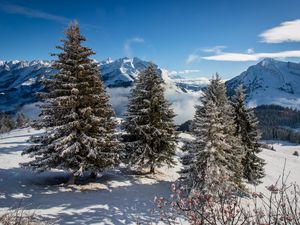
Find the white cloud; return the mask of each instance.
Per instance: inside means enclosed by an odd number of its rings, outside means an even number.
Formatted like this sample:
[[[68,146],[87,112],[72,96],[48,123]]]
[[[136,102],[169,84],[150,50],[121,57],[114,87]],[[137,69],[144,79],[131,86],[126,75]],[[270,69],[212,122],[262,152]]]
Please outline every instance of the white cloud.
[[[118,118],[119,117],[123,117],[124,114],[127,108],[128,101],[128,97],[130,94],[131,87],[125,88],[122,87],[118,88],[107,88],[107,90],[110,96],[110,103],[112,106]]]
[[[173,108],[176,115],[175,120],[175,124],[180,124],[184,122],[193,118],[195,110],[194,106],[199,103],[199,97],[202,93],[196,93],[192,94],[179,92],[171,88],[167,88],[165,92],[165,96],[168,101],[173,104],[170,106]],[[130,94],[131,87],[125,88],[122,87],[118,88],[106,88],[110,96],[110,102],[115,112],[117,117],[123,117],[127,109],[127,105],[129,100],[128,97]]]
[[[188,63],[192,63],[200,60],[201,58],[199,55],[195,54],[190,54],[187,59],[186,62],[186,63],[190,64]]]
[[[192,54],[188,55],[187,60],[186,58],[186,63],[188,64],[202,60],[199,54],[199,52],[213,53],[217,54],[221,54],[223,49],[227,48],[227,46],[222,45],[218,45],[210,48],[199,48],[194,50]]]
[[[264,58],[273,58],[284,59],[293,57],[300,58],[300,50],[295,50],[293,51],[286,51],[270,53],[254,53],[250,54],[246,53],[224,53],[217,55],[202,57],[201,58],[206,60],[223,61],[257,61]]]
[[[125,41],[124,46],[123,48],[126,55],[128,56],[132,56],[132,52],[131,45],[137,43],[143,43],[145,42],[143,38],[137,37],[133,37],[135,38],[128,39]]]
[[[193,70],[188,70],[190,69],[186,70],[176,71],[171,71],[170,70],[169,75],[181,75],[193,73],[197,73],[201,71],[197,69]]]
[[[4,11],[11,14],[17,14],[25,16],[34,18],[38,18],[42,19],[49,20],[56,22],[63,23],[68,23],[69,19],[68,18],[52,14],[50,14],[40,10],[37,10],[21,6],[12,4],[0,4],[0,10]]]
[[[246,51],[247,54],[253,54],[254,53],[254,49],[252,48],[248,48]]]
[[[227,48],[227,46],[222,45],[218,45],[216,46],[215,46],[211,48],[205,48],[201,50],[204,52],[208,52],[212,53],[219,54],[223,51],[221,50]]]
[[[297,20],[283,22],[278,26],[265,31],[259,35],[262,39],[263,42],[269,43],[273,43],[292,42],[300,42],[300,19],[295,19]]]

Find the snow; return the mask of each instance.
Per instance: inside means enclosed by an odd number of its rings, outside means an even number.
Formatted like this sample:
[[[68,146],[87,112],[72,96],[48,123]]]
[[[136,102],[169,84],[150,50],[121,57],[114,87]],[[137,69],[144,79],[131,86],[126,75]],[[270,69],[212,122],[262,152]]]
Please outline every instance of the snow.
[[[268,190],[267,192],[266,186],[269,186],[277,181],[280,175],[282,175],[284,168],[285,164],[285,174],[288,175],[289,173],[288,179],[288,183],[293,182],[300,184],[300,176],[298,171],[300,171],[300,157],[292,155],[296,149],[300,154],[300,145],[298,145],[284,141],[273,140],[271,141],[261,141],[263,142],[272,145],[276,151],[268,150],[270,149],[265,149],[258,155],[266,161],[265,171],[266,175],[263,180],[263,183],[255,187],[251,186],[247,186],[250,190],[264,193],[266,195],[270,194]],[[187,133],[181,133],[178,137],[186,141],[189,140],[194,140],[194,137]]]
[[[261,192],[264,193],[268,193],[265,187],[275,183],[278,179],[280,175],[282,175],[284,168],[285,170],[285,175],[288,175],[288,179],[287,181],[288,183],[293,182],[300,184],[300,178],[299,174],[300,168],[300,157],[295,156],[291,155],[286,152],[285,151],[279,143],[275,148],[277,151],[268,150],[264,150],[259,154],[262,158],[266,160],[267,163],[265,167],[266,172],[266,176],[263,180],[263,183],[257,186],[256,190]],[[285,166],[285,161],[286,161],[286,165]],[[300,148],[300,146],[297,147]],[[287,147],[286,145],[285,148]]]
[[[24,86],[28,86],[32,85],[36,82],[36,78],[29,78],[29,79],[22,83],[21,85]]]
[[[278,152],[286,154],[291,155],[297,150],[300,155],[300,145],[295,144],[287,141],[271,140],[263,140],[262,142],[267,144],[273,147],[276,152]]]
[[[61,182],[66,182],[68,178],[66,173],[58,170],[35,174],[20,168],[19,163],[27,161],[27,157],[21,155],[21,150],[30,144],[27,141],[30,135],[38,135],[41,131],[26,128],[12,131],[0,136],[0,214],[11,207],[16,207],[20,205],[28,210],[33,211],[37,214],[55,221],[59,224],[136,224],[137,221],[156,221],[159,217],[153,215],[151,211],[154,207],[153,202],[155,196],[161,196],[170,197],[170,185],[178,178],[179,164],[174,168],[165,167],[158,170],[157,174],[153,175],[135,175],[131,173],[123,168],[115,171],[109,171],[105,173],[95,182],[85,182],[87,178],[82,178],[81,185],[64,186]]]
[[[85,177],[80,180],[81,184],[68,186],[61,184],[68,180],[67,173],[57,170],[36,174],[20,168],[19,163],[29,160],[26,156],[21,156],[21,152],[25,147],[30,145],[27,141],[30,135],[37,135],[44,131],[35,130],[30,128],[24,129],[19,129],[0,135],[0,214],[9,208],[16,207],[20,205],[28,210],[33,211],[46,218],[52,219],[59,224],[136,224],[137,221],[143,222],[152,220],[152,222],[157,221],[159,217],[152,214],[153,204],[153,200],[155,196],[160,196],[169,197],[171,184],[179,177],[178,172],[181,167],[177,157],[177,165],[173,168],[163,167],[154,175],[135,175],[123,167],[115,171],[109,171],[105,173],[95,181],[87,182]],[[278,178],[282,173],[284,164],[286,160],[286,174],[290,172],[289,181],[296,181],[299,185],[300,157],[292,155],[293,151],[300,148],[299,146],[287,142],[269,141],[268,143],[273,145],[276,151],[264,149],[259,155],[266,160],[266,175],[262,184],[256,187],[256,191],[267,193],[265,187],[275,183]],[[195,139],[189,133],[179,133],[180,138],[179,147],[182,146],[182,140],[191,140]],[[253,191],[255,187],[250,187]]]
[[[286,62],[280,61],[268,58],[266,58],[257,64],[249,67],[246,71],[235,77],[227,82],[227,86],[231,92],[241,84],[245,86],[247,95],[246,99],[249,106],[254,107],[265,104],[273,104],[280,105],[284,107],[290,107],[300,109],[300,91],[299,87],[300,83],[300,63]]]

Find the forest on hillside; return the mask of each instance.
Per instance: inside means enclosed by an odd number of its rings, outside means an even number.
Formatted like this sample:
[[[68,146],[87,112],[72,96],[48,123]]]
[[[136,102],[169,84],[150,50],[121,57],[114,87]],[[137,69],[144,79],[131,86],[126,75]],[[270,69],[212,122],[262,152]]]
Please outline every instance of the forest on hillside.
[[[254,111],[258,119],[259,123],[259,128],[261,132],[261,139],[268,140],[280,140],[289,141],[293,143],[300,143],[300,111],[290,108],[280,106],[276,105],[262,105],[255,108]]]

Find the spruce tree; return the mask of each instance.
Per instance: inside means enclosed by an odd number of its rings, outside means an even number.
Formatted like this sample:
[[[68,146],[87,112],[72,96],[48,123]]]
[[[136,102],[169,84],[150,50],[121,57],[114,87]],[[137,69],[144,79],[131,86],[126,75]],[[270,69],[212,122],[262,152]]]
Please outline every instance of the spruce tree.
[[[18,128],[23,128],[26,124],[28,122],[26,118],[25,119],[25,115],[21,112],[20,112],[17,114],[16,125]]]
[[[216,192],[220,186],[224,177],[227,177],[228,181],[234,183],[238,186],[242,187],[242,167],[241,163],[242,155],[239,139],[234,136],[234,124],[232,108],[227,98],[225,86],[217,74],[217,76],[211,80],[207,89],[201,98],[201,105],[196,106],[196,111],[193,125],[194,129],[193,131],[195,138],[190,151],[192,155],[194,155],[188,180],[190,188],[202,191],[208,190],[212,192]]]
[[[243,168],[244,166],[243,173],[243,177],[248,180],[248,182],[256,185],[257,184],[261,183],[261,180],[264,176],[264,167],[265,163],[263,159],[256,155],[261,152],[261,150],[258,143],[260,136],[257,126],[258,125],[258,121],[252,109],[245,106],[245,98],[243,86],[242,85],[236,89],[236,93],[233,99],[233,105],[235,112],[235,121],[236,129],[235,134],[240,136],[243,149],[244,153],[244,156],[242,160]]]
[[[128,165],[136,165],[142,167],[150,167],[150,173],[155,173],[155,167],[159,167],[165,164],[170,165],[174,164],[173,158],[175,154],[176,143],[177,139],[177,134],[173,123],[173,119],[175,115],[170,107],[170,104],[165,100],[164,95],[163,80],[157,73],[157,68],[152,64],[138,75],[136,86],[132,89],[127,111],[125,117],[125,121],[123,125],[127,133],[127,137],[125,141],[125,151]]]
[[[11,115],[5,113],[1,113],[0,116],[0,132],[2,133],[11,131],[11,130],[16,128],[16,124],[14,120]]]
[[[32,161],[22,164],[23,166],[39,172],[55,168],[70,171],[71,175],[69,183],[74,183],[77,176],[81,175],[85,170],[95,174],[118,164],[119,154],[119,144],[115,132],[115,127],[116,123],[113,118],[114,114],[109,103],[109,98],[104,85],[101,79],[98,66],[90,57],[94,52],[89,48],[82,46],[82,42],[86,40],[81,34],[77,22],[70,24],[65,32],[66,38],[62,40],[63,45],[57,47],[61,52],[53,55],[58,57],[53,66],[59,71],[52,79],[45,80],[44,84],[48,92],[46,93],[40,93],[40,97],[44,100],[46,104],[42,106],[42,112],[40,115],[40,120],[35,122],[34,126],[37,128],[46,128],[46,132],[36,140],[39,144],[33,145],[22,153],[35,157]]]

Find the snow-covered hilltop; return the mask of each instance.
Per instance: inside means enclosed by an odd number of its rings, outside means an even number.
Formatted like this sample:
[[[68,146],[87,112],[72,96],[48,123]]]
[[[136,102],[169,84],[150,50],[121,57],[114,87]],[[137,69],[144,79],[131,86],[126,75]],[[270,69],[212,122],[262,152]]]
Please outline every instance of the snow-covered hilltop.
[[[241,84],[243,84],[246,90],[248,104],[253,107],[264,104],[273,104],[300,109],[300,63],[286,62],[280,61],[268,58],[266,58],[257,64],[249,67],[246,71],[242,73],[238,76],[226,82],[227,87],[231,96],[234,92],[234,89],[238,87]]]

